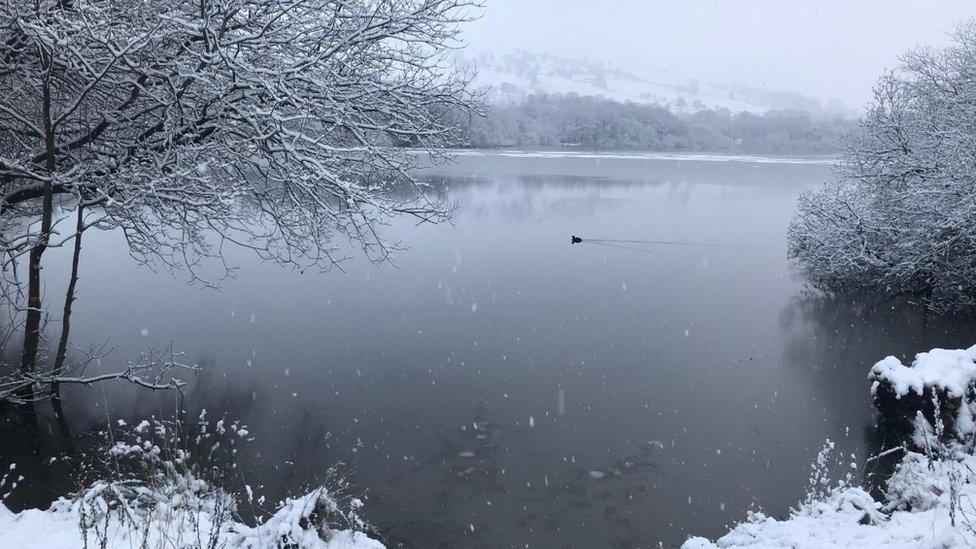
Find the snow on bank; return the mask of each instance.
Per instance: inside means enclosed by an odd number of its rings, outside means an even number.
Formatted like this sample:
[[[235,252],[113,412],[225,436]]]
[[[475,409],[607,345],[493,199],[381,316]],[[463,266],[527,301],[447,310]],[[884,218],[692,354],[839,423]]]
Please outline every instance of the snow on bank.
[[[869,377],[872,381],[872,395],[876,394],[880,384],[888,383],[898,398],[907,396],[910,391],[919,396],[923,396],[925,388],[933,388],[945,393],[949,398],[960,398],[965,396],[976,381],[976,345],[967,349],[936,349],[918,354],[910,367],[906,367],[896,357],[890,356],[879,362],[872,368]]]
[[[910,396],[921,397],[928,392],[959,400],[967,405],[958,407],[960,416],[966,414],[966,421],[958,421],[956,430],[947,430],[937,418],[934,428],[920,411],[916,413],[915,446],[926,446],[925,453],[907,452],[887,483],[882,501],[876,501],[863,489],[844,482],[822,495],[809,497],[795,508],[786,520],[777,520],[760,513],[750,513],[745,521],[714,542],[697,536],[686,541],[681,549],[748,548],[782,548],[807,549],[835,547],[938,548],[942,549],[976,547],[976,459],[971,431],[957,429],[960,424],[973,425],[969,398],[976,383],[976,347],[958,350],[935,349],[918,355],[910,368],[889,356],[871,368],[872,394],[876,396],[880,384],[899,398]]]
[[[324,491],[317,490],[302,497],[286,501],[275,514],[260,526],[252,527],[233,521],[215,521],[213,513],[202,510],[192,516],[172,512],[172,507],[163,506],[154,511],[153,516],[140,519],[136,525],[119,518],[124,511],[110,513],[107,528],[104,523],[90,523],[86,533],[82,528],[86,511],[77,501],[59,500],[47,511],[32,509],[15,514],[0,503],[0,547],[8,548],[33,547],[48,549],[75,549],[83,546],[87,535],[89,547],[97,547],[95,527],[106,533],[106,549],[129,549],[141,547],[218,547],[244,549],[262,549],[280,547],[299,549],[385,549],[384,545],[363,533],[350,530],[323,531],[315,526],[312,518],[319,506],[330,501]]]
[[[863,488],[845,487],[834,490],[824,497],[799,505],[787,520],[776,520],[761,513],[751,513],[748,518],[714,543],[704,538],[691,538],[683,545],[682,549],[749,548],[753,549],[774,548],[815,549],[833,547],[886,548],[967,548],[976,545],[976,531],[966,524],[966,515],[976,518],[976,487],[973,483],[976,460],[971,454],[950,459],[931,460],[922,454],[908,453],[890,480],[885,502],[876,502]],[[956,526],[952,525],[952,513],[956,513]]]

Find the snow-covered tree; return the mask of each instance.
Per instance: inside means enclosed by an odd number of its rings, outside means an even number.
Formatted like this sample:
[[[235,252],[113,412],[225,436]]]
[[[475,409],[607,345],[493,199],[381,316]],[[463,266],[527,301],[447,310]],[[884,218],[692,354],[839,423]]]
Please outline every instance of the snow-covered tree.
[[[265,259],[285,264],[328,267],[338,260],[334,240],[345,235],[373,260],[384,260],[392,247],[377,230],[389,216],[410,215],[425,221],[444,220],[449,210],[426,195],[410,169],[440,159],[442,148],[456,139],[453,113],[473,105],[464,80],[447,61],[461,24],[477,14],[477,0],[0,0],[0,249],[6,298],[13,300],[26,294],[22,330],[24,339],[21,373],[30,375],[36,370],[42,318],[41,269],[45,249],[75,241],[75,280],[81,233],[92,227],[122,231],[136,260],[184,268],[197,280],[213,283],[198,267],[202,259],[219,256],[226,243],[250,248]],[[68,291],[62,338],[66,339],[72,291]]]
[[[874,98],[859,129],[851,135],[834,182],[803,195],[789,232],[789,254],[796,259],[814,285],[829,290],[879,290],[890,295],[907,295],[940,309],[976,306],[976,22],[957,28],[952,45],[942,49],[921,49],[905,55],[897,69],[881,78],[874,89]]]

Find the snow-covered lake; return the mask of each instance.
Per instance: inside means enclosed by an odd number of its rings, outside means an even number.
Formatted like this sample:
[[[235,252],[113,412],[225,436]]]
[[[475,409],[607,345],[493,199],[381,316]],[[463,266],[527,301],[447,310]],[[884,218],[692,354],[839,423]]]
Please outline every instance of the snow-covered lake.
[[[227,413],[249,425],[258,457],[245,468],[257,491],[272,499],[323,479],[333,464],[366,496],[365,514],[393,546],[422,547],[643,547],[681,543],[689,533],[714,537],[756,505],[779,516],[803,495],[811,462],[826,437],[838,442],[837,456],[862,455],[880,442],[873,430],[866,372],[884,355],[970,346],[973,324],[933,320],[905,308],[878,310],[853,302],[829,302],[805,292],[787,264],[785,233],[796,195],[830,177],[831,165],[821,159],[734,158],[667,155],[464,153],[456,164],[427,173],[458,206],[453,225],[429,226],[395,223],[387,233],[409,245],[390,266],[355,260],[328,274],[289,272],[234,252],[240,271],[218,293],[188,286],[179,278],[134,267],[114,234],[87,240],[72,331],[76,345],[108,340],[118,348],[106,362],[122,362],[147,346],[174,343],[206,369],[189,387],[186,407]],[[107,418],[170,414],[175,400],[108,386],[68,394],[68,414],[75,430],[105,424]],[[573,234],[588,238],[698,242],[730,247],[569,244]],[[35,469],[24,497],[42,498],[55,480]],[[52,283],[46,295],[60,296],[63,288]]]

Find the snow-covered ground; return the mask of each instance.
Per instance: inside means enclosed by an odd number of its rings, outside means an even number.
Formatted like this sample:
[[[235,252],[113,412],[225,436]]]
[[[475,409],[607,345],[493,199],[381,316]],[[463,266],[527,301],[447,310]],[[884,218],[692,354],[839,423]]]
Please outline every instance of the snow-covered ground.
[[[812,495],[794,509],[787,520],[777,520],[760,513],[751,513],[745,521],[714,542],[700,537],[691,538],[681,547],[689,549],[734,548],[738,547],[811,549],[828,547],[949,548],[976,547],[976,459],[971,426],[973,414],[972,389],[976,380],[976,347],[959,350],[936,349],[918,355],[911,366],[904,366],[896,357],[889,357],[877,363],[871,370],[872,392],[877,391],[877,383],[890,383],[899,396],[907,396],[911,391],[921,396],[926,389],[936,389],[944,397],[963,398],[958,414],[967,416],[968,421],[955,421],[952,432],[941,432],[944,427],[938,419],[934,426],[920,416],[916,417],[915,446],[926,449],[922,452],[907,452],[886,485],[882,501],[876,501],[863,489],[845,482],[818,495]]]

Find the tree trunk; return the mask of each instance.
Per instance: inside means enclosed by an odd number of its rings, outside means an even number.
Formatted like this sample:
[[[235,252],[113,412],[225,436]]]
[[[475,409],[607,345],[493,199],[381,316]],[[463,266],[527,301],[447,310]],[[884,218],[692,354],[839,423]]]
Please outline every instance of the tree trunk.
[[[84,230],[84,205],[81,197],[79,197],[76,227],[76,234],[74,243],[70,278],[65,297],[62,321],[62,329],[52,372],[53,378],[62,375],[65,361],[70,330],[70,319],[73,303],[76,298],[76,286],[78,279],[80,257],[82,241],[82,234]],[[64,436],[69,436],[62,411],[59,384],[56,379],[51,382],[50,390],[54,411]]]
[[[52,227],[54,178],[56,167],[56,144],[52,118],[51,104],[50,69],[43,85],[42,110],[45,134],[46,168],[49,179],[45,182],[44,189],[41,230],[37,242],[30,251],[28,271],[28,299],[21,367],[21,374],[26,377],[31,376],[36,369],[37,357],[40,341],[40,333],[42,313],[41,306],[41,259],[47,248]],[[26,401],[33,398],[33,385],[26,385],[21,395]]]

